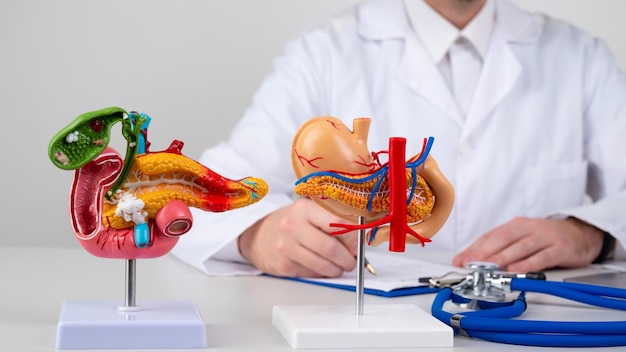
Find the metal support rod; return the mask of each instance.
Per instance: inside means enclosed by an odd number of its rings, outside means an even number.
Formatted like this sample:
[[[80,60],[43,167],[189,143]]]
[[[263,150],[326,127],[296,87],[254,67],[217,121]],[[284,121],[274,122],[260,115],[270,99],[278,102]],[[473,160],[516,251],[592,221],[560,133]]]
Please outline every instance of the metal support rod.
[[[126,259],[126,276],[125,299],[125,307],[135,307],[136,303],[136,297],[135,293],[136,283],[136,259]]]
[[[357,244],[358,252],[357,250],[356,277],[356,315],[359,316],[363,315],[364,297],[364,274],[365,266],[364,243],[366,231],[365,229],[359,229],[358,232]],[[359,225],[363,225],[365,221],[364,217],[359,217],[358,220]]]

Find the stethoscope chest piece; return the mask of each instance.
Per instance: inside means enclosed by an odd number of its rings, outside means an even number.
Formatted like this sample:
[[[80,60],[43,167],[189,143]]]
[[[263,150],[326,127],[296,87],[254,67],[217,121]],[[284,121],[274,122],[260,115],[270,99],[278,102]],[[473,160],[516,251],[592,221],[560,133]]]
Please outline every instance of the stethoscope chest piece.
[[[499,268],[496,263],[484,262],[470,262],[467,266],[471,273],[460,283],[453,287],[453,294],[461,297],[467,299],[467,301],[456,300],[455,303],[462,307],[475,310],[480,308],[478,302],[482,301],[491,302],[503,302],[506,298],[506,293],[502,287],[498,285],[498,281],[502,279],[501,276],[496,276],[495,273]]]

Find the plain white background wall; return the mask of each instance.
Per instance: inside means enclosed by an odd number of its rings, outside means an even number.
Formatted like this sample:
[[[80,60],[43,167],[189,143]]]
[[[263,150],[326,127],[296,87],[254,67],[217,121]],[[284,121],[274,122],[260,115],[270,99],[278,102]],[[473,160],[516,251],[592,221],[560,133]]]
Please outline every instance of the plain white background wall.
[[[69,224],[68,193],[73,173],[55,168],[47,158],[47,146],[52,136],[81,113],[111,106],[146,112],[153,117],[149,135],[153,150],[164,149],[174,138],[185,142],[184,154],[196,159],[203,149],[224,139],[249,103],[254,92],[271,67],[271,60],[280,53],[286,41],[296,37],[301,31],[324,20],[358,0],[274,0],[256,1],[232,0],[1,0],[0,5],[0,144],[2,152],[2,203],[0,212],[5,229],[0,234],[0,245],[77,246]],[[621,37],[626,30],[622,17],[626,9],[626,2],[619,0],[515,0],[521,7],[546,13],[573,23],[604,39],[614,51],[622,67],[626,69],[626,47]],[[121,135],[114,130],[113,139],[121,140]]]

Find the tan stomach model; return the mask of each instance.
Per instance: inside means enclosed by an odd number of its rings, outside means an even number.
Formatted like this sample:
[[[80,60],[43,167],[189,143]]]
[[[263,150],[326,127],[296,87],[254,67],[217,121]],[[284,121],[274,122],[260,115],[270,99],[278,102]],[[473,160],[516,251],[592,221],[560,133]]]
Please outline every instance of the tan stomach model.
[[[397,137],[390,138],[389,150],[371,154],[366,146],[371,119],[359,118],[353,120],[353,131],[347,128],[343,122],[335,117],[325,116],[314,118],[303,124],[294,137],[292,147],[292,165],[298,180],[295,187],[296,194],[308,197],[325,209],[353,223],[357,223],[360,216],[367,222],[363,225],[331,224],[341,229],[332,233],[336,235],[363,228],[372,228],[368,241],[371,245],[378,245],[389,240],[391,251],[404,251],[404,244],[428,243],[448,219],[454,201],[454,189],[439,169],[433,157],[428,155],[433,139],[426,139],[422,151],[409,159],[405,157],[406,139]],[[377,157],[388,152],[388,162],[381,164]]]

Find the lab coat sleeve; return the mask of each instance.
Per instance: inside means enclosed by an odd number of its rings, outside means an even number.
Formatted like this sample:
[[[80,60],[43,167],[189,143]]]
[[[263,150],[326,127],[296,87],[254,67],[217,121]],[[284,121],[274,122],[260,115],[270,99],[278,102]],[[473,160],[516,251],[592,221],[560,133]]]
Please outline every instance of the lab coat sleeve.
[[[585,127],[588,132],[585,149],[588,162],[588,194],[592,200],[591,204],[561,211],[561,215],[572,216],[587,222],[609,233],[617,239],[616,258],[626,259],[624,247],[626,243],[626,216],[624,216],[624,207],[626,200],[626,76],[618,66],[608,48],[601,41],[595,40],[595,45],[588,55],[585,75],[586,79],[584,96],[588,99],[584,102],[586,108]]]
[[[243,208],[221,213],[209,213],[193,210],[194,221],[191,231],[181,238],[171,254],[183,261],[210,275],[235,275],[258,274],[258,270],[247,264],[217,260],[212,257],[227,245],[233,246],[239,235],[249,227],[272,212],[291,203],[293,199],[293,186],[296,180],[292,169],[290,156],[292,139],[300,125],[309,119],[320,114],[322,101],[319,67],[325,67],[324,63],[318,62],[325,56],[315,52],[320,47],[319,40],[325,40],[322,31],[312,31],[287,45],[285,54],[275,60],[273,73],[266,77],[256,94],[251,105],[233,130],[228,140],[205,151],[198,161],[227,178],[237,179],[249,176],[260,177],[268,183],[270,193],[257,203]]]

